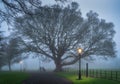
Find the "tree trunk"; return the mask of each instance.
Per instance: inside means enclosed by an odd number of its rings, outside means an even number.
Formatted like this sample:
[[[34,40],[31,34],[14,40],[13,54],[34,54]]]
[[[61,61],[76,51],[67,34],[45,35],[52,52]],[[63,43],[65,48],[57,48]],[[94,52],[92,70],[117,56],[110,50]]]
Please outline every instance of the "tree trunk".
[[[2,71],[2,67],[0,67],[0,71]]]
[[[54,71],[56,72],[60,72],[63,71],[61,63],[61,60],[55,60],[55,63],[56,67]]]

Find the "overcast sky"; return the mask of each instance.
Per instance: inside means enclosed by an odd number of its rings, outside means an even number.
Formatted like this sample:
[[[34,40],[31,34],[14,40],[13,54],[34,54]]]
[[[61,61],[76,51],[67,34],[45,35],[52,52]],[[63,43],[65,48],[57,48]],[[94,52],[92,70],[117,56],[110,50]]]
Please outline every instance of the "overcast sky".
[[[117,45],[116,47],[117,53],[117,58],[108,59],[107,61],[102,59],[95,59],[97,60],[89,64],[91,67],[95,68],[95,66],[98,67],[96,66],[100,67],[113,68],[111,67],[116,68],[114,67],[120,68],[120,5],[119,7],[120,3],[120,0],[69,0],[71,1],[75,1],[79,3],[83,18],[84,17],[85,17],[87,12],[91,11],[89,10],[93,10],[93,11],[98,13],[99,14],[99,18],[105,19],[108,22],[113,22],[115,26],[114,28],[115,28],[116,33],[114,39]],[[25,61],[28,66],[27,66],[30,70],[31,66],[28,65],[32,65],[32,68],[37,69],[38,67],[38,63],[37,59],[31,60],[33,59],[30,59]],[[43,4],[47,4],[52,5],[50,4],[54,3],[54,0],[44,0]],[[53,65],[54,67],[53,63],[49,63],[49,66],[48,63],[45,64],[46,67],[51,66]],[[16,65],[15,63],[14,68],[20,69],[18,68],[20,68],[17,63]]]

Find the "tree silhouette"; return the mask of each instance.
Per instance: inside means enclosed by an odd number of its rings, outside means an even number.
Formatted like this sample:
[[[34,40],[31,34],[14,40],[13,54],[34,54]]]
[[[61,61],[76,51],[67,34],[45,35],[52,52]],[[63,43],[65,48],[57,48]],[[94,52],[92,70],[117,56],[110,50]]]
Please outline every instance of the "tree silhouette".
[[[16,18],[14,24],[15,25],[14,28],[15,28],[17,32],[23,38],[24,36],[23,43],[29,51],[33,52],[38,53],[41,55],[39,56],[44,56],[53,60],[56,66],[55,72],[56,71],[62,71],[62,67],[68,65],[70,65],[76,63],[79,59],[80,57],[78,56],[76,51],[78,47],[81,47],[82,48],[84,52],[82,54],[81,58],[86,57],[90,57],[94,55],[98,56],[109,57],[115,57],[115,42],[113,41],[113,37],[115,33],[114,29],[112,28],[114,27],[113,23],[107,23],[105,20],[101,19],[98,18],[98,14],[91,11],[87,13],[87,17],[85,20],[81,15],[81,13],[79,9],[78,8],[78,4],[75,2],[72,3],[72,4],[66,7],[62,7],[58,5],[48,6],[42,6],[31,11],[32,15],[25,14]]]
[[[16,62],[19,62],[22,58],[20,54],[24,51],[20,48],[20,46],[18,42],[21,40],[17,38],[10,38],[9,41],[5,42],[2,47],[3,53],[1,57],[4,59],[2,60],[5,64],[3,65],[8,65],[9,69],[10,72],[11,70],[11,65]]]
[[[4,32],[0,31],[0,71],[3,65],[4,67],[5,64],[4,59],[3,55],[2,57],[4,51],[3,50],[3,40],[4,38],[3,33]]]
[[[82,54],[82,57],[92,57],[93,55],[107,57],[115,57],[115,42],[113,41],[114,33],[115,35],[114,27],[113,23],[109,23],[104,20],[105,19],[100,19],[98,18],[98,14],[91,11],[87,14],[87,18],[83,18],[79,9],[79,5],[75,2],[72,2],[71,5],[65,6],[54,5],[52,6],[41,6],[42,0],[11,0],[13,1],[7,0],[3,0],[1,1],[4,6],[5,7],[1,6],[0,9],[0,22],[1,22],[5,21],[8,25],[12,26],[19,35],[23,40],[22,42],[28,51],[38,53],[41,55],[39,56],[44,56],[53,60],[56,66],[55,72],[56,71],[61,71],[63,66],[69,65],[73,64],[79,60],[79,58],[76,52],[77,47],[81,47],[84,51]],[[55,0],[58,1],[65,2],[62,0]],[[70,0],[64,0],[68,1]]]

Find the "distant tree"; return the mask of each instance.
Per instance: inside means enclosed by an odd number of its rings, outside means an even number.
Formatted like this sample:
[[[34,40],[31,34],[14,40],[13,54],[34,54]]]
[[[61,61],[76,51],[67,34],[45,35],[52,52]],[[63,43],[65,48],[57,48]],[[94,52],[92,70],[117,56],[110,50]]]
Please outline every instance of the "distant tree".
[[[1,70],[1,69],[3,65],[3,60],[1,56],[0,57],[0,72]]]
[[[0,70],[1,72],[1,68],[5,65],[5,60],[3,56],[2,44],[1,46],[0,44],[1,49],[0,47]]]
[[[6,61],[4,60],[6,60],[4,56],[2,55],[0,55],[0,72],[2,68],[5,64],[6,66]]]
[[[4,62],[8,65],[9,69],[10,72],[11,70],[11,65],[16,62],[19,62],[21,60],[20,57],[21,59],[20,55],[23,51],[21,49],[18,43],[19,39],[15,38],[11,38],[8,42],[4,43],[3,48],[4,52],[2,56],[3,58],[4,56]]]
[[[115,42],[113,41],[113,37],[115,33],[114,29],[112,28],[114,27],[113,23],[107,23],[105,20],[101,19],[98,18],[98,14],[91,11],[88,13],[87,14],[87,18],[85,19],[82,18],[80,10],[78,8],[78,4],[74,2],[72,4],[67,7],[62,7],[58,5],[50,6],[52,7],[45,6],[41,7],[38,9],[32,10],[34,14],[34,15],[31,16],[26,14],[17,18],[16,19],[14,23],[15,26],[14,26],[18,34],[23,37],[27,39],[23,41],[29,51],[33,52],[38,53],[41,55],[39,56],[44,56],[53,60],[56,66],[55,72],[56,71],[62,71],[62,67],[68,65],[70,65],[76,63],[79,59],[80,58],[77,54],[76,50],[79,46],[80,47],[82,48],[84,52],[82,54],[81,58],[86,57],[90,57],[94,55],[98,56],[109,57],[115,57]]]
[[[3,65],[4,67],[5,64],[4,59],[3,55],[2,57],[4,51],[3,50],[3,40],[4,38],[3,33],[4,32],[0,31],[0,71]]]

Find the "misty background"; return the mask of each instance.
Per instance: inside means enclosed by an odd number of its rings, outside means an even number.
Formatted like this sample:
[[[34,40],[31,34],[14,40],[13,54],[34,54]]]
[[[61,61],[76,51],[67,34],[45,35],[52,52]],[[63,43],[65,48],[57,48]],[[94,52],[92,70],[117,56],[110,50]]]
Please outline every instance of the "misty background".
[[[89,63],[89,68],[96,69],[120,69],[120,36],[119,38],[120,34],[120,10],[119,3],[120,5],[120,0],[91,0],[93,1],[89,0],[72,0],[69,2],[75,1],[79,3],[79,8],[80,6],[81,12],[83,17],[86,17],[86,13],[90,11],[91,9],[94,13],[95,12],[99,14],[99,18],[105,19],[107,23],[108,22],[113,22],[115,27],[114,28],[116,32],[114,39],[116,43],[117,57],[115,58],[109,58],[105,60],[105,59],[98,57],[94,57],[94,60],[87,60],[89,61],[82,59],[82,65],[83,69],[85,67],[85,63]],[[52,71],[55,67],[54,63],[52,62],[54,61],[48,62],[39,62],[39,59],[38,58],[34,58],[34,60],[32,55],[30,55],[28,59],[23,60],[23,61],[22,65],[18,63],[13,64],[12,66],[12,70],[20,70],[21,66],[27,70],[38,70],[39,68],[39,66],[43,66],[47,69],[52,69]],[[5,24],[3,24],[1,28],[2,31],[6,31],[4,33],[5,36],[8,36],[10,32]],[[44,0],[42,4],[43,5],[51,5],[55,3],[57,3],[53,0]],[[66,67],[70,67],[72,66],[72,67],[77,69],[78,67],[78,63],[77,63],[73,65],[68,66]],[[8,70],[8,66],[5,66],[1,69],[5,70]]]

